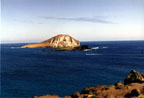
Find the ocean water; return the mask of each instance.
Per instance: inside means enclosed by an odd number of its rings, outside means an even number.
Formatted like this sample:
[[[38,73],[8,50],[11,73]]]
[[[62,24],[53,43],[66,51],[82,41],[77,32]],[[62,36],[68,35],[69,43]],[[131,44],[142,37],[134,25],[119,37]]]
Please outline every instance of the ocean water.
[[[105,41],[101,42],[80,42],[84,45],[88,45],[94,49],[87,51],[59,51],[43,52],[41,48],[16,48],[23,45],[27,43],[19,44],[1,44],[1,98],[32,98],[32,96],[41,96],[47,94],[58,94],[61,96],[71,95],[75,91],[81,91],[85,87],[94,86],[104,84],[113,84],[117,81],[123,81],[127,74],[133,69],[140,72],[144,72],[144,41]],[[102,49],[97,47],[104,47]]]

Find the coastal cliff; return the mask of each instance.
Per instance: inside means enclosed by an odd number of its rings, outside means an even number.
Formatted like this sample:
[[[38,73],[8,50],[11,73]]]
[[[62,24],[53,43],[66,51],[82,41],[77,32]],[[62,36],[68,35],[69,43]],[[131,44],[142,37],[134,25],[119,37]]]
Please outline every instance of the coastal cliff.
[[[144,73],[140,73],[135,71],[136,70],[131,70],[131,71],[127,76],[124,81],[124,84],[121,82],[120,81],[115,83],[114,85],[100,85],[91,87],[87,87],[85,88],[80,92],[75,92],[69,96],[61,97],[60,97],[57,95],[46,95],[38,97],[39,96],[33,96],[33,98],[144,98],[144,83],[143,85],[144,79]]]
[[[60,34],[58,35],[57,35],[47,40],[40,42],[41,43],[30,44],[22,46],[20,47],[23,48],[44,48],[48,47],[57,48],[72,47],[76,47],[80,46],[80,42],[72,37],[68,35],[64,34]]]

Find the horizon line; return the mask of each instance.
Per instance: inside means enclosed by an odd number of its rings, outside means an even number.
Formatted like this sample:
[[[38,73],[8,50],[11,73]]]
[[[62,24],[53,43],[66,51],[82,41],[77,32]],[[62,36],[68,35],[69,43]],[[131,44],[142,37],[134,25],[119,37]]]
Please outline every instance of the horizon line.
[[[99,40],[95,41],[89,40],[91,41],[79,41],[82,42],[110,42],[108,41],[112,42],[117,41],[115,42],[120,41],[144,41],[144,40]],[[38,42],[4,42],[0,41],[0,44],[17,44],[22,43],[20,44],[25,43],[40,43],[42,41]]]

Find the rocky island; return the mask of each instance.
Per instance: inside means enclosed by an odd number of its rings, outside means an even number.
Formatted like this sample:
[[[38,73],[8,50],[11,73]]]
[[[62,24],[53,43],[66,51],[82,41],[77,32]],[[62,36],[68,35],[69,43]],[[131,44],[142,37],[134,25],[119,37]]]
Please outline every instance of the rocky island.
[[[60,97],[57,95],[48,95],[37,97],[39,96],[33,96],[33,98],[144,98],[144,83],[143,85],[144,79],[144,73],[140,73],[135,71],[136,70],[131,70],[131,71],[127,76],[124,81],[124,84],[121,82],[120,81],[115,83],[114,85],[101,85],[92,87],[88,87],[84,88],[81,92],[75,92],[69,96],[61,97]]]
[[[47,40],[43,41],[39,43],[30,44],[22,46],[21,48],[44,48],[48,47],[55,48],[70,48],[79,47],[80,46],[80,42],[72,37],[68,35],[64,34],[61,34],[57,35]]]
[[[80,42],[72,37],[68,35],[64,34],[61,34],[57,35],[47,40],[43,41],[39,43],[30,44],[22,46],[20,47],[23,48],[52,48],[50,49],[44,49],[41,51],[72,51],[81,50],[90,49],[88,45],[80,45]]]

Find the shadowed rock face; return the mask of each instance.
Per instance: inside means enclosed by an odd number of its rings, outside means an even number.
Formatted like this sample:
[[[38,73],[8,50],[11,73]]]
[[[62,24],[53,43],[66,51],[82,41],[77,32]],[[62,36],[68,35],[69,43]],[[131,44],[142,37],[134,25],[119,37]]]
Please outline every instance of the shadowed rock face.
[[[124,81],[124,84],[135,83],[143,83],[144,81],[144,73],[140,73],[135,71],[136,70],[132,70],[128,75]]]
[[[56,48],[71,47],[76,47],[80,46],[80,42],[72,37],[68,35],[62,34],[55,36],[49,39],[39,43],[25,45],[20,48],[39,48],[52,47]]]
[[[80,45],[82,46],[72,47],[68,47],[64,48],[66,47],[62,48],[57,48],[47,49],[41,50],[45,52],[48,51],[82,51],[86,49],[92,49],[87,45]]]
[[[79,94],[79,92],[75,92],[69,96],[61,97],[54,95],[49,95],[41,96],[39,97],[35,96],[32,98],[144,98],[144,84],[138,82],[137,84],[136,81],[129,83],[124,85],[123,83],[119,81],[120,82],[117,82],[113,85],[101,85],[97,86],[89,87],[84,88]],[[136,72],[135,70],[132,70],[128,75],[127,77],[131,76],[131,74],[135,73],[139,73],[137,74],[135,74],[137,78],[138,76],[139,78],[139,74],[141,73]],[[142,76],[143,74],[141,72]],[[130,77],[130,78],[134,78],[132,77]]]

